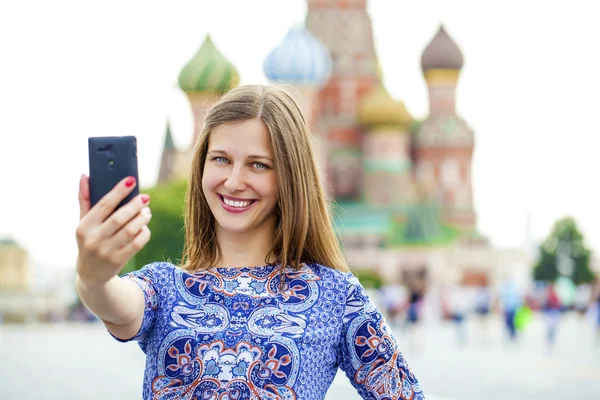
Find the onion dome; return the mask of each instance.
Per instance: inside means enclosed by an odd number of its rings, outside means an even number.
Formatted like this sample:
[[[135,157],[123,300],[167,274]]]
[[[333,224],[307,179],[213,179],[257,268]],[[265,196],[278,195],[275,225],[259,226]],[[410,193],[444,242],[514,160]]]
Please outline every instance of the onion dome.
[[[329,79],[332,63],[328,50],[319,40],[303,27],[295,27],[290,29],[283,39],[269,54],[266,58],[263,64],[263,69],[266,76],[270,81],[277,82],[285,82],[293,84],[306,85],[314,85],[319,86],[325,83]]]
[[[382,85],[369,93],[361,102],[359,110],[359,122],[363,125],[369,126],[382,125],[392,125],[396,126],[407,127],[411,125],[414,119],[407,110],[403,102],[396,101],[391,97]]]
[[[178,81],[180,88],[185,92],[224,92],[238,85],[239,83],[239,75],[237,70],[216,47],[208,34],[198,51],[182,70],[180,73]]]
[[[426,47],[422,54],[421,61],[421,66],[423,71],[431,69],[454,69],[458,70],[462,68],[464,62],[462,53],[458,46],[447,33],[441,24],[437,33]]]

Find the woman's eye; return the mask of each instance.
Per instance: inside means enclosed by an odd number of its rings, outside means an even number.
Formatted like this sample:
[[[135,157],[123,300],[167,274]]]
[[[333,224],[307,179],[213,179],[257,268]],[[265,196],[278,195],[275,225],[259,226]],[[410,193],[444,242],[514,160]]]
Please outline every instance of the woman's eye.
[[[268,169],[268,166],[264,164],[259,162],[255,162],[254,165],[256,169],[260,170],[264,170]]]
[[[226,163],[229,161],[226,158],[222,157],[217,157],[213,158],[214,161],[218,163]]]

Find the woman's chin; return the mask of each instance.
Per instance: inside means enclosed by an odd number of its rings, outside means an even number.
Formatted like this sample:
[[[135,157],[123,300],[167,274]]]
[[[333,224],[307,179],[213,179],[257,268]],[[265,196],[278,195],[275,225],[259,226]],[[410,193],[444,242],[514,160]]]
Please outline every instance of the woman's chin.
[[[248,233],[251,230],[246,227],[238,227],[240,226],[234,227],[222,226],[222,232],[229,234],[232,234],[239,235]]]
[[[248,233],[251,229],[251,225],[248,223],[240,223],[240,221],[217,221],[221,231],[224,233],[237,234],[243,234]]]

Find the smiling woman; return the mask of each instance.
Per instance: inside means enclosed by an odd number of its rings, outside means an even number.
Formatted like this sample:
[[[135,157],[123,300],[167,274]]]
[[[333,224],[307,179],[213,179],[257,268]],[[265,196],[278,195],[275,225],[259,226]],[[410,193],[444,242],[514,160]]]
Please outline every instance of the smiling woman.
[[[203,130],[196,145],[187,197],[186,220],[186,249],[184,253],[184,269],[191,271],[219,266],[261,265],[274,262],[295,267],[304,262],[319,262],[332,268],[344,271],[348,269],[333,231],[324,193],[319,183],[317,170],[312,148],[312,139],[304,118],[297,103],[289,93],[278,86],[242,86],[226,94],[208,113]],[[236,202],[251,201],[247,208],[236,208]]]
[[[209,112],[195,148],[186,198],[184,259],[181,267],[165,262],[152,263],[119,279],[108,273],[118,268],[123,259],[110,265],[113,255],[98,242],[88,240],[102,230],[109,239],[115,230],[132,233],[126,214],[135,215],[143,205],[128,205],[107,218],[103,214],[113,203],[87,211],[85,178],[80,198],[83,216],[79,231],[80,253],[78,289],[83,302],[103,320],[110,333],[119,341],[137,340],[147,356],[143,395],[144,399],[172,398],[191,399],[323,399],[340,367],[364,399],[424,399],[419,383],[409,368],[386,321],[347,266],[335,235],[311,146],[311,135],[296,101],[282,86],[241,86],[225,94]],[[115,188],[109,201],[118,202],[129,190],[128,181]],[[137,220],[135,227],[144,240],[136,245],[144,247],[148,232]],[[112,267],[101,275],[102,260]]]
[[[207,156],[202,181],[203,194],[216,221],[215,231],[217,241],[220,245],[223,255],[236,254],[225,247],[234,246],[240,234],[246,235],[244,242],[254,251],[264,247],[262,254],[267,254],[270,250],[275,232],[276,218],[275,210],[278,196],[276,172],[273,168],[273,151],[268,130],[260,119],[256,118],[240,122],[223,124],[215,128],[209,139]],[[222,265],[241,265],[248,262],[256,266],[269,261],[261,258],[256,260],[221,260]],[[263,243],[256,243],[265,239]]]

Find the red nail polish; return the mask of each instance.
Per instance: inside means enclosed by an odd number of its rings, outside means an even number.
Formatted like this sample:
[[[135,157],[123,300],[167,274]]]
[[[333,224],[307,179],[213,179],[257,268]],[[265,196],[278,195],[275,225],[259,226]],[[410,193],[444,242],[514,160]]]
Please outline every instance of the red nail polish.
[[[125,186],[129,188],[135,184],[136,180],[134,177],[130,177],[126,180],[125,185]]]
[[[148,195],[143,195],[141,198],[141,199],[143,203],[143,204],[147,204],[149,202],[150,198],[150,196]]]

